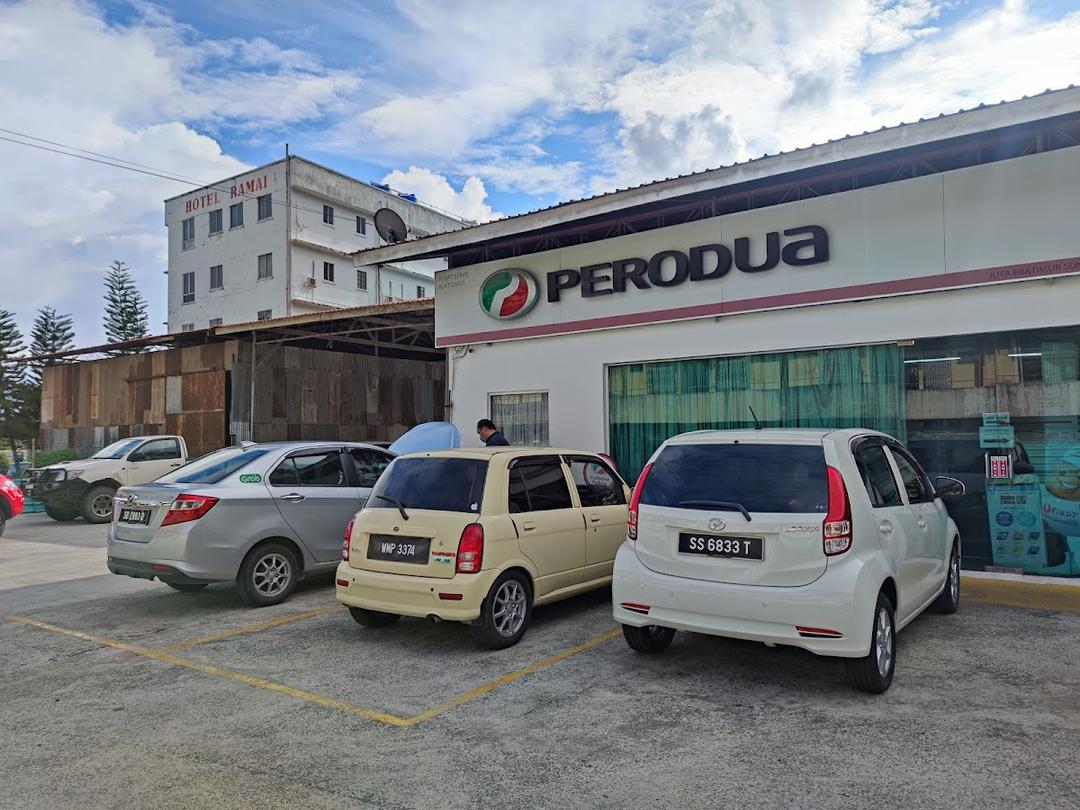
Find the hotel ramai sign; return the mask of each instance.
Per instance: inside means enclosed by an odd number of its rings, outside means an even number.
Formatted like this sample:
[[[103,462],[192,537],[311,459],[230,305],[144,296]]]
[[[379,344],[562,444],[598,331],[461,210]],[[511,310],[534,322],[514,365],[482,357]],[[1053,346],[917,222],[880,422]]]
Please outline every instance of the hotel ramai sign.
[[[268,175],[264,174],[260,177],[234,182],[228,188],[215,189],[185,201],[185,213],[192,213],[203,209],[218,206],[223,203],[223,195],[227,195],[229,201],[266,191],[269,187]]]

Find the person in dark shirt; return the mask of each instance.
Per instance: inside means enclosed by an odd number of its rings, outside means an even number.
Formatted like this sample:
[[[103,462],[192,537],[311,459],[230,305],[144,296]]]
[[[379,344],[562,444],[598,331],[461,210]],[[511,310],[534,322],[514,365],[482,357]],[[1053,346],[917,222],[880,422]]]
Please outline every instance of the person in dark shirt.
[[[509,442],[496,428],[493,422],[489,419],[481,419],[477,424],[477,433],[486,446],[510,446]]]

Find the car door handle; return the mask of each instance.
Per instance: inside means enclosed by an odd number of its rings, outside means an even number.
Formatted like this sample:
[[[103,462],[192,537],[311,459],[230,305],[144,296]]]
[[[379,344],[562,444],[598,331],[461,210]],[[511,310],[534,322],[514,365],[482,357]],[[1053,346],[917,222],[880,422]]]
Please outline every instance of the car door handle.
[[[891,535],[893,531],[893,527],[891,523],[887,521],[882,521],[879,526],[880,532],[884,535]]]
[[[181,463],[178,463],[170,465],[170,467],[175,469],[180,467],[183,466]]]
[[[522,525],[522,529],[527,532],[536,530],[536,524],[533,522],[524,522]]]
[[[305,500],[306,496],[298,493],[291,493],[286,495],[280,496],[280,500],[291,502],[299,502]]]
[[[594,523],[598,523],[601,522],[601,516],[593,514],[594,515],[590,515],[590,521]]]

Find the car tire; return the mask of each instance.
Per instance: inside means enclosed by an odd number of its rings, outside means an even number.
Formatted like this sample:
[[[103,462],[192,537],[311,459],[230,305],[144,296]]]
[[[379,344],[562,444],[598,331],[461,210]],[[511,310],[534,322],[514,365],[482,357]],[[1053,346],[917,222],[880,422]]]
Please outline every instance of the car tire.
[[[356,607],[349,606],[348,609],[351,616],[357,623],[365,627],[372,628],[380,628],[389,626],[400,620],[401,616],[397,614],[374,611]]]
[[[956,613],[959,607],[960,599],[960,559],[959,550],[954,541],[948,565],[948,572],[945,585],[942,592],[930,607],[931,612],[948,615]]]
[[[533,595],[531,584],[526,576],[516,571],[510,571],[503,574],[496,580],[482,604],[480,617],[471,626],[473,636],[479,646],[493,650],[508,648],[518,643],[526,631],[531,620]]]
[[[623,624],[622,629],[627,643],[634,651],[645,654],[657,654],[666,650],[670,645],[676,632],[674,629],[651,625],[643,627],[634,627]]]
[[[79,517],[78,511],[60,507],[45,505],[45,511],[48,517],[56,521],[63,522],[69,522],[75,520]]]
[[[80,511],[82,517],[88,522],[94,524],[103,524],[111,521],[113,513],[113,498],[116,492],[112,487],[102,484],[91,486],[83,496]]]
[[[245,558],[240,568],[237,579],[237,587],[242,597],[251,605],[257,607],[264,607],[278,604],[286,600],[296,587],[299,571],[299,565],[293,550],[283,542],[267,542],[253,548]]]
[[[896,653],[896,638],[894,608],[890,600],[883,592],[879,592],[872,618],[871,641],[869,654],[859,659],[847,659],[845,663],[847,675],[850,683],[859,690],[875,694],[884,693],[891,685],[895,669]]]
[[[7,518],[0,509],[0,537],[2,537],[6,526]]]
[[[175,590],[181,592],[195,592],[200,591],[207,587],[208,583],[181,583],[165,582],[166,585]]]

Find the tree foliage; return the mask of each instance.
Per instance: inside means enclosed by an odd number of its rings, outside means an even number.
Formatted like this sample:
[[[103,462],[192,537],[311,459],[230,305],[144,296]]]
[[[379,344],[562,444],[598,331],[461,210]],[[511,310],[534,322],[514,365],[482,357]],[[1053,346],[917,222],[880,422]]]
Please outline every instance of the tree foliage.
[[[14,314],[0,308],[0,437],[10,439],[13,450],[15,439],[28,440],[36,434],[37,416],[32,405],[36,401],[33,396],[32,385],[27,378],[25,363],[21,359],[26,347],[14,318]]]
[[[114,343],[136,339],[148,336],[147,303],[135,285],[128,266],[121,261],[117,260],[110,265],[105,278],[105,308],[104,329],[109,342]]]
[[[59,315],[53,307],[47,306],[40,309],[31,331],[30,355],[35,356],[60,352],[74,347],[73,319],[71,315]],[[31,381],[39,387],[41,383],[41,372],[39,368],[30,368],[29,373]]]

